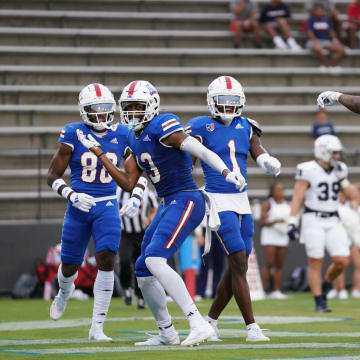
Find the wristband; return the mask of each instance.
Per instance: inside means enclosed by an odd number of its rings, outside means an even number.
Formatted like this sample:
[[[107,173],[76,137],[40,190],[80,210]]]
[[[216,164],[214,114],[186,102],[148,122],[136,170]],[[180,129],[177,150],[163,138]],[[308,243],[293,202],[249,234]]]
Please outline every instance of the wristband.
[[[57,178],[52,184],[52,189],[67,200],[70,200],[70,198],[73,193],[76,193],[72,190],[73,189],[66,184],[66,182],[61,178]]]
[[[53,190],[61,195],[61,190],[62,190],[61,188],[59,193],[59,188],[62,186],[67,186],[66,182],[61,178],[59,178],[57,179],[53,182],[51,187],[52,187]]]
[[[106,153],[102,152],[98,155],[96,156],[99,158]]]
[[[263,169],[265,169],[265,167],[264,163],[270,159],[270,155],[267,153],[263,153],[259,155],[256,159],[256,161],[257,165]]]

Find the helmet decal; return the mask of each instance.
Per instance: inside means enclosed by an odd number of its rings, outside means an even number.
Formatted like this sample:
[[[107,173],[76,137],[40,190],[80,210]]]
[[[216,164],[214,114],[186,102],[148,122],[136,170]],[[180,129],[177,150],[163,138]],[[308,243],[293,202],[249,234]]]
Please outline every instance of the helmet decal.
[[[232,87],[231,78],[227,76],[225,78],[226,84],[226,88],[228,89],[232,89]]]
[[[102,95],[101,90],[99,84],[94,84],[95,92],[97,97],[101,97]]]
[[[129,87],[129,90],[126,92],[128,92],[128,96],[129,98],[133,96],[135,89],[136,85],[138,81],[135,81],[131,83]]]

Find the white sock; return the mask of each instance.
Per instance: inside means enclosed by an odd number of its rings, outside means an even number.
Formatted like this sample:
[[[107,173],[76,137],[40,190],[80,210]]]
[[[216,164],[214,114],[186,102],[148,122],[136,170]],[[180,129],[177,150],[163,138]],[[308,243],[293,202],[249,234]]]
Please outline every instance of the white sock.
[[[94,301],[92,322],[92,326],[96,326],[102,329],[109,307],[113,292],[114,284],[114,271],[104,271],[98,270],[93,290],[94,296]]]
[[[171,318],[168,311],[166,301],[166,295],[164,289],[157,279],[153,276],[148,277],[137,277],[138,285],[143,295],[145,301],[148,305],[157,323],[159,328],[165,328],[171,325]]]
[[[166,291],[181,309],[186,317],[189,320],[191,328],[204,321],[201,315],[187,290],[184,282],[178,273],[173,270],[167,263],[166,258],[156,257],[148,257],[145,261],[146,265],[151,273],[155,276]]]
[[[205,320],[211,324],[215,326],[217,326],[218,322],[218,320],[213,319],[207,315],[206,314]]]
[[[246,327],[247,330],[249,330],[253,328],[259,328],[258,324],[256,322],[254,323],[248,324]]]
[[[58,269],[58,272],[57,277],[58,275],[59,293],[60,293],[62,297],[67,298],[71,295],[70,292],[72,288],[72,284],[73,284],[78,275],[78,271],[73,275],[69,277],[65,277],[62,272],[62,266],[61,263]]]

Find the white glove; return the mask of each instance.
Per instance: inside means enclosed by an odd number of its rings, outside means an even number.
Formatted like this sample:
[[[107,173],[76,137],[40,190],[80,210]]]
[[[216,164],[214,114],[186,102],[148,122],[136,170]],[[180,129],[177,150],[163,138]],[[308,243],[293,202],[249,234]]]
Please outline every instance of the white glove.
[[[256,162],[264,171],[267,174],[278,176],[280,173],[281,168],[281,164],[278,159],[269,155],[268,153],[262,153],[256,158]]]
[[[320,94],[317,99],[317,104],[319,108],[324,108],[325,106],[329,106],[337,104],[340,96],[343,95],[342,93],[333,91],[325,91]]]
[[[277,176],[280,174],[281,168],[281,164],[279,160],[277,158],[270,156],[264,163],[264,170],[266,174],[274,175]]]
[[[90,150],[90,149],[94,147],[101,146],[99,142],[96,141],[94,137],[90,134],[86,135],[83,134],[82,130],[78,129],[76,131],[78,139],[84,147]]]
[[[77,193],[75,192],[70,195],[70,199],[68,199],[72,202],[73,206],[84,212],[89,212],[92,206],[96,206],[96,201],[95,203],[94,197],[84,193]]]
[[[121,216],[125,216],[124,215],[130,218],[132,218],[135,216],[139,213],[140,201],[140,200],[134,197],[130,197],[127,202],[123,205],[119,212],[120,217]]]
[[[245,180],[245,179],[240,172],[229,172],[225,178],[226,182],[231,183],[236,185],[236,189],[238,189],[241,191],[244,189],[247,184]]]

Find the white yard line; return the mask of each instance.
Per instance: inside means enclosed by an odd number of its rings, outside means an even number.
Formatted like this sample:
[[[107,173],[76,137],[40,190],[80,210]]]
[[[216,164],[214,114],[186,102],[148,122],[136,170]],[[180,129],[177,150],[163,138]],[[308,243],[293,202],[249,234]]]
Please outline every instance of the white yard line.
[[[335,348],[358,349],[360,352],[360,343],[348,343],[339,342],[335,343],[301,343],[279,344],[245,344],[203,345],[196,347],[170,346],[150,346],[138,347],[134,346],[112,347],[85,347],[81,348],[77,347],[73,348],[54,348],[50,349],[36,348],[16,350],[0,350],[0,353],[6,353],[30,355],[59,354],[81,354],[104,353],[122,353],[137,352],[156,351],[160,352],[165,351],[183,351],[226,350],[241,350],[250,349],[254,350],[259,349],[292,349],[296,348],[313,349],[324,349]],[[347,360],[352,356],[359,356],[354,354],[346,357]],[[333,360],[333,356],[329,358]]]
[[[78,318],[80,319],[58,320],[59,321],[48,320],[15,322],[0,322],[0,331],[10,331],[31,330],[48,329],[72,327],[77,327],[90,326],[91,322],[91,318]],[[281,324],[302,323],[325,322],[342,322],[347,320],[343,318],[315,316],[313,317],[275,316],[257,316],[256,321],[260,324]],[[105,322],[123,322],[140,320],[145,321],[154,321],[153,317],[148,316],[146,317],[132,317],[110,318]],[[243,320],[242,317],[230,316],[224,316],[220,318],[219,324],[239,323],[243,324]],[[181,316],[176,316],[172,319],[178,320],[182,320],[185,318]]]

